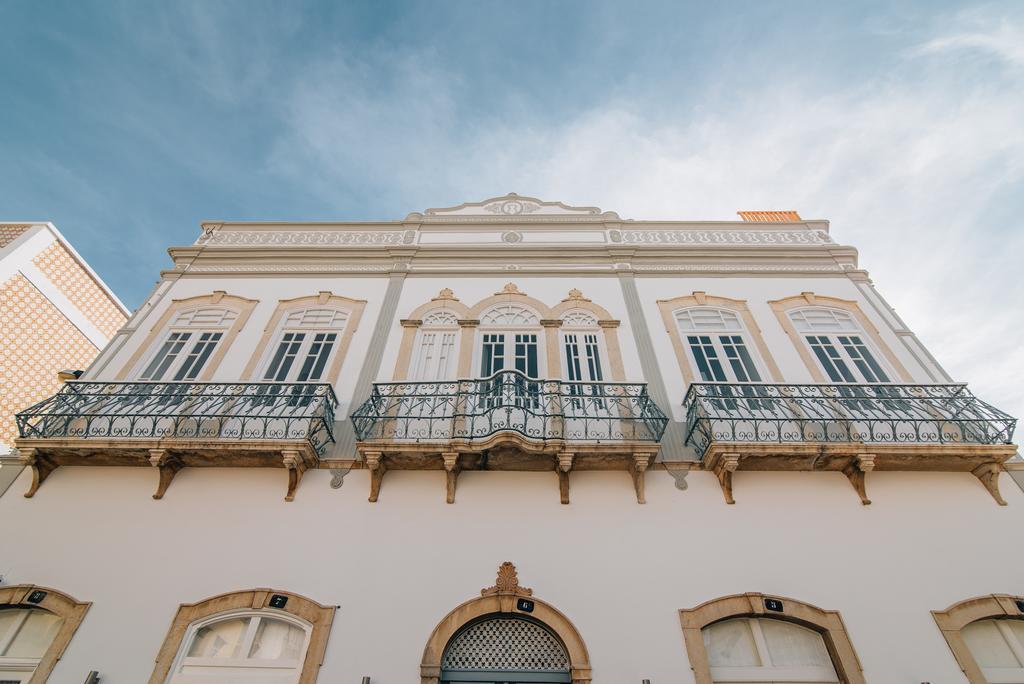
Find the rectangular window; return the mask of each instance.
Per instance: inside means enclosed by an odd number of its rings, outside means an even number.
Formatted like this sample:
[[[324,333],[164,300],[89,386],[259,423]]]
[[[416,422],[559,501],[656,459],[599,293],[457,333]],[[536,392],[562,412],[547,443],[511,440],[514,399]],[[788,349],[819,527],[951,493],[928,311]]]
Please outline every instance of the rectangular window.
[[[727,378],[713,344],[710,336],[702,335],[686,337],[702,380],[706,382],[725,382]]]
[[[761,379],[742,337],[738,335],[721,335],[719,340],[735,376],[737,382],[759,382]]]
[[[600,382],[604,379],[601,364],[600,353],[596,334],[589,334],[585,336],[585,345],[587,360],[587,365],[590,376],[590,380]]]
[[[852,336],[839,336],[838,340],[861,373],[865,380],[870,383],[886,383],[890,381],[888,377],[860,337]]]
[[[193,380],[197,377],[218,343],[222,337],[223,333],[217,332],[205,332],[200,334],[199,339],[191,350],[174,377],[175,381],[183,381]]]
[[[503,369],[505,353],[504,348],[504,334],[484,334],[481,359],[481,377],[487,377]]]
[[[824,335],[820,336],[807,336],[807,340],[816,356],[832,382],[855,382],[856,380],[846,363],[841,356],[830,338]]]
[[[157,354],[141,375],[141,380],[160,380],[171,365],[175,362],[184,346],[191,336],[189,332],[172,332]]]
[[[313,339],[297,377],[297,382],[314,382],[321,379],[329,357],[337,339],[337,333],[315,333]]]
[[[565,334],[565,350],[566,358],[567,380],[576,382],[582,380],[579,349],[577,341],[577,336],[574,334]]]
[[[305,337],[304,333],[285,333],[278,347],[264,376],[264,380],[282,382],[286,380],[293,363],[298,354],[302,343]]]

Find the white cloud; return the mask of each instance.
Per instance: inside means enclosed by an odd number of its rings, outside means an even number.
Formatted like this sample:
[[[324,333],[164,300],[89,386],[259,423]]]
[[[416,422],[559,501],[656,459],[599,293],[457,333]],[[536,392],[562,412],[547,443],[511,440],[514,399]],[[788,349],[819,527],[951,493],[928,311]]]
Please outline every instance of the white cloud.
[[[1013,414],[1024,416],[1024,384],[1018,376],[1024,368],[1024,283],[1019,274],[1024,234],[1011,223],[1024,211],[1024,126],[1024,79],[1017,70],[951,69],[941,57],[954,49],[985,49],[1016,65],[1021,59],[1021,25],[1001,19],[985,30],[976,25],[967,33],[939,35],[920,43],[896,69],[869,83],[837,84],[832,93],[768,83],[761,92],[748,90],[730,100],[705,101],[699,114],[677,121],[659,120],[642,102],[608,101],[561,123],[520,125],[492,118],[460,129],[459,104],[447,75],[432,68],[429,58],[394,58],[396,78],[385,87],[373,79],[371,69],[338,59],[324,65],[297,86],[286,113],[290,131],[276,148],[273,162],[280,170],[306,176],[315,168],[326,197],[339,197],[338,188],[362,184],[411,209],[486,196],[508,190],[581,204],[596,204],[630,218],[734,218],[736,209],[798,209],[805,217],[830,218],[837,240],[857,246],[881,290],[955,378],[969,381],[979,395]]]

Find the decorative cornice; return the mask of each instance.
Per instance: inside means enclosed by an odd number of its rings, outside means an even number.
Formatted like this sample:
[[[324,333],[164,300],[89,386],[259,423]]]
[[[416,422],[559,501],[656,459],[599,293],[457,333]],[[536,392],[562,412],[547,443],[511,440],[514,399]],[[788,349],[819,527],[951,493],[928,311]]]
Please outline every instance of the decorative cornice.
[[[721,230],[717,231],[697,230],[612,230],[608,233],[612,243],[633,244],[733,245],[812,245],[835,244],[826,231],[822,230],[763,230],[759,231],[739,230]]]
[[[391,231],[310,231],[305,230],[291,231],[249,231],[216,230],[206,232],[197,239],[196,244],[207,245],[284,246],[332,245],[353,246],[409,245],[415,242],[416,234],[415,230]]]

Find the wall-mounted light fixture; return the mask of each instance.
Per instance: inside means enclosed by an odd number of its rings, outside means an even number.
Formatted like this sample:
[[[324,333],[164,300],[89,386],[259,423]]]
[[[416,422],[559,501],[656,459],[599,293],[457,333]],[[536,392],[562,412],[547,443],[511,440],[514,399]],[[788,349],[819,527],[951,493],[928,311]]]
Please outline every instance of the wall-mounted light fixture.
[[[100,681],[100,677],[98,671],[90,671],[84,683],[85,684],[96,684]]]

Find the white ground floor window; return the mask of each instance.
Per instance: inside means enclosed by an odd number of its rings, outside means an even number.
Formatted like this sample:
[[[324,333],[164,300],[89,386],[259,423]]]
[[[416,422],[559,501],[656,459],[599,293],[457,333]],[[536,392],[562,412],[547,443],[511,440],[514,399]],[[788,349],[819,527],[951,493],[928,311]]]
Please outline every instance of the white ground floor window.
[[[750,684],[832,684],[840,681],[822,636],[813,630],[781,620],[761,618],[735,618],[712,624],[701,630],[713,680],[716,684],[739,682]]]
[[[991,684],[1024,684],[1024,620],[1014,619],[987,619],[974,622],[963,627],[961,634],[987,681]]]
[[[190,625],[169,680],[169,684],[247,684],[254,681],[269,684],[294,684],[299,681],[311,631],[311,626],[289,615],[262,611],[245,611],[212,617]]]
[[[36,668],[56,636],[63,622],[62,618],[46,611],[37,609],[9,608],[1,608],[0,613],[0,684],[28,682]]]

